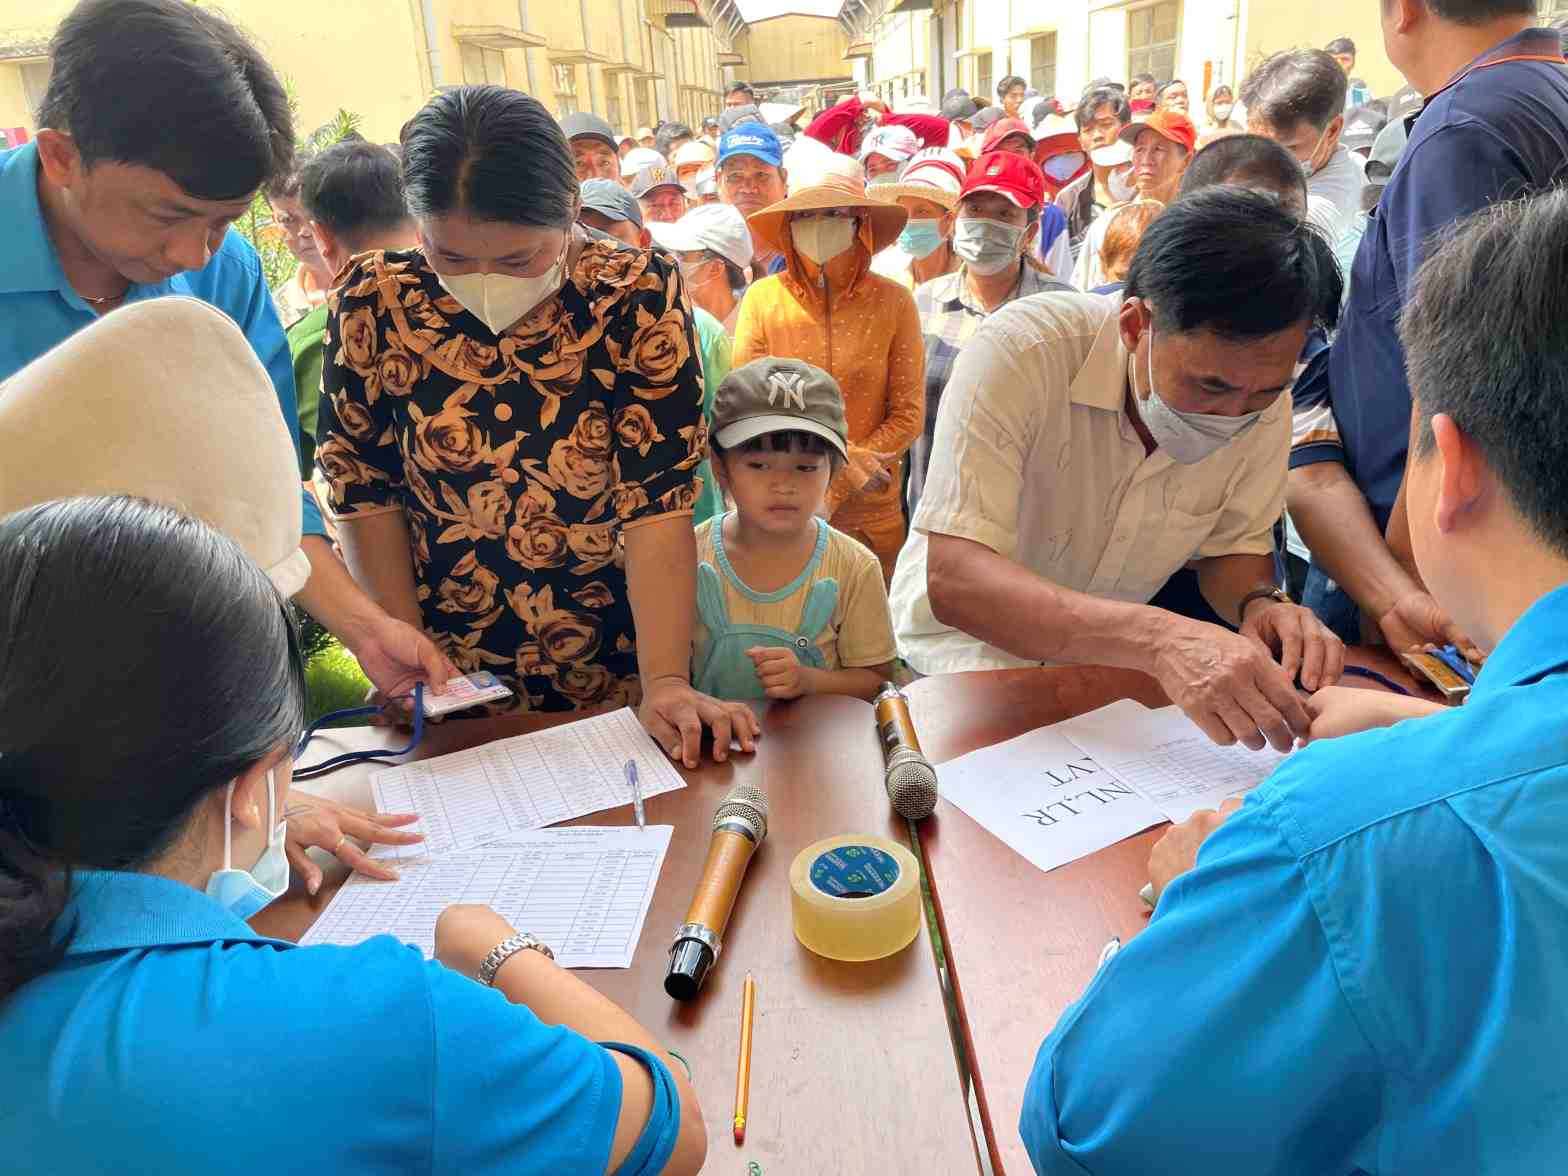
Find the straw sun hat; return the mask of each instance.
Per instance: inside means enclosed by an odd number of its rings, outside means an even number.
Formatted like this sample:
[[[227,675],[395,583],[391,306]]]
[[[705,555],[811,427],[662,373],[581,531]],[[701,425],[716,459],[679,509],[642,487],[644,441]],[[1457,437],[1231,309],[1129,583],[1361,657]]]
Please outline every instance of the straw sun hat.
[[[791,213],[816,210],[847,208],[860,210],[870,223],[873,241],[872,253],[878,252],[895,242],[907,221],[907,212],[900,206],[885,202],[882,198],[868,196],[862,179],[826,173],[818,184],[798,190],[784,200],[753,213],[747,221],[762,240],[774,250],[784,251],[790,248],[787,227]]]

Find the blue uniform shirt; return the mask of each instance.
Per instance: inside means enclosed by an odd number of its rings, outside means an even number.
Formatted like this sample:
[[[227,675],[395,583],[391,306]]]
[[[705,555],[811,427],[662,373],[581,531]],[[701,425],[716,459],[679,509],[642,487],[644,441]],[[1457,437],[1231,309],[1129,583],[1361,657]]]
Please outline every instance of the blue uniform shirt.
[[[1196,868],[1168,887],[1148,927],[1105,965],[1044,1042],[1028,1086],[1019,1130],[1039,1173],[1392,1174],[1447,1176],[1562,1172],[1568,1153],[1568,783],[1568,587],[1543,597],[1515,624],[1481,671],[1466,706],[1384,729],[1314,744],[1292,755],[1201,848]]]
[[[1448,86],[1430,97],[1415,122],[1403,154],[1368,221],[1353,264],[1345,313],[1326,369],[1312,373],[1299,392],[1309,400],[1331,399],[1339,439],[1292,449],[1291,466],[1342,461],[1369,502],[1380,529],[1386,527],[1403,475],[1412,402],[1396,323],[1431,239],[1457,220],[1496,201],[1524,196],[1559,181],[1568,152],[1568,68],[1545,61],[1487,62],[1523,55],[1560,57],[1557,31],[1533,28],[1498,45],[1467,66]]]
[[[621,1078],[608,1049],[637,1056],[654,1076],[655,1103],[648,1125],[620,1173],[643,1176],[661,1171],[673,1151],[680,1117],[672,1079],[661,1062],[631,1045],[602,1047],[565,1028],[543,1026],[529,1010],[382,935],[352,948],[306,947],[261,938],[205,895],[175,881],[131,873],[80,873],[73,904],[80,926],[63,962],[0,1004],[0,1167],[16,1176],[220,1172],[228,1176],[273,1176],[302,1169],[366,1176],[415,1176],[422,1173],[602,1173],[606,1168],[621,1101]]]
[[[46,227],[37,196],[38,157],[35,143],[0,153],[0,319],[0,381],[97,319],[92,307],[69,286]],[[127,302],[173,294],[195,297],[218,308],[235,321],[246,336],[274,384],[290,438],[298,439],[297,409],[291,356],[255,251],[243,237],[230,228],[218,250],[200,271],[182,273],[156,284],[132,284],[126,297]],[[303,534],[326,534],[313,496],[303,493]]]

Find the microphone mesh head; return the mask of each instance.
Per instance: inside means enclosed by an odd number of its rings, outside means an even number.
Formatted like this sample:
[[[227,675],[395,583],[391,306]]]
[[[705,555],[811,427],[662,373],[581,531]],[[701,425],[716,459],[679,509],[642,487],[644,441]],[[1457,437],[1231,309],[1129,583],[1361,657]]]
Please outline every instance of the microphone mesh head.
[[[890,756],[885,775],[885,783],[892,807],[901,815],[912,820],[922,820],[934,811],[938,794],[936,774],[933,767],[920,754],[905,748],[899,748]]]
[[[762,790],[747,784],[738,784],[728,792],[716,810],[714,821],[715,831],[725,820],[743,820],[750,824],[756,833],[755,841],[759,843],[766,837],[768,823],[768,797]]]

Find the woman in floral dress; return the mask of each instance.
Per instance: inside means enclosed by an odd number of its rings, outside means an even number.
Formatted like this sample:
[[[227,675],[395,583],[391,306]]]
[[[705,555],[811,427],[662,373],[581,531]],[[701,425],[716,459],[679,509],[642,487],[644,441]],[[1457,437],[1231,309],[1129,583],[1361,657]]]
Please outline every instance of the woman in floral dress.
[[[705,444],[701,379],[690,311],[675,265],[655,253],[588,239],[575,225],[578,189],[569,148],[541,104],[517,91],[481,85],[442,92],[410,121],[403,133],[404,187],[422,244],[409,252],[371,252],[353,260],[331,302],[317,454],[346,558],[357,579],[391,614],[420,625],[463,672],[487,668],[508,681],[523,709],[562,711],[631,703],[661,746],[695,767],[704,724],[714,729],[716,758],[724,758],[732,729],[748,750],[757,725],[749,710],[696,693],[689,684],[690,627],[695,591],[695,549],[690,518]]]

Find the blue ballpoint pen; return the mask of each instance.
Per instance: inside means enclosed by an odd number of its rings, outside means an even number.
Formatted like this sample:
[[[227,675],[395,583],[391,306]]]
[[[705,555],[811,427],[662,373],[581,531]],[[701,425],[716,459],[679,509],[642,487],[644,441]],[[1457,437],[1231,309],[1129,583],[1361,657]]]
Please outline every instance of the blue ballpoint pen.
[[[644,804],[640,784],[640,779],[635,760],[628,760],[625,766],[625,774],[627,782],[632,792],[635,819],[639,828],[645,828],[645,817]]]

